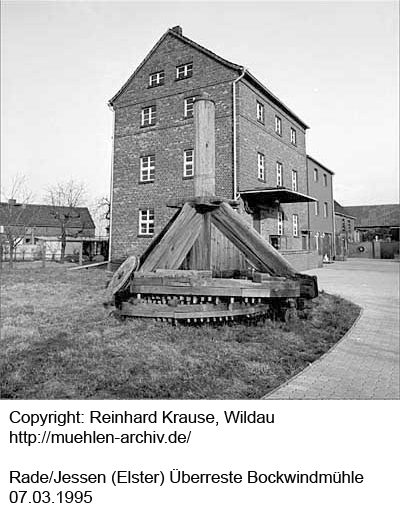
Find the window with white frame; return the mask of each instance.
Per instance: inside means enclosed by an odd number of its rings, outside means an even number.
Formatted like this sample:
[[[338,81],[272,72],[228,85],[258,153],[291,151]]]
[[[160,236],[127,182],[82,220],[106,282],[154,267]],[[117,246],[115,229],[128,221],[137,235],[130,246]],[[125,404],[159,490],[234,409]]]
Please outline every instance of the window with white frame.
[[[185,98],[184,101],[184,117],[188,118],[193,117],[194,111],[194,102],[195,98],[193,97],[189,97],[191,98]]]
[[[282,163],[278,162],[276,162],[276,180],[277,186],[282,186],[283,184],[283,168]]]
[[[264,105],[258,101],[257,102],[257,107],[256,105],[257,111],[257,121],[264,123]]]
[[[293,214],[292,218],[293,228],[293,235],[294,237],[298,237],[299,233],[298,228],[298,214]]]
[[[153,87],[163,85],[164,83],[164,71],[158,71],[160,72],[156,72],[149,75],[149,87]]]
[[[318,216],[319,214],[319,201],[315,201],[317,202],[314,202],[315,208],[315,215]]]
[[[326,174],[323,175],[324,186],[327,187],[328,185],[328,178]]]
[[[155,174],[155,155],[145,156],[140,158],[140,182],[146,182],[153,181]]]
[[[294,191],[298,191],[298,180],[297,171],[293,169],[292,172],[292,190]]]
[[[139,209],[139,235],[154,235],[154,209]]]
[[[283,235],[283,212],[279,211],[278,210],[277,219],[277,234],[279,235]]]
[[[156,106],[154,105],[152,106],[146,107],[142,109],[141,116],[141,125],[143,126],[147,126],[155,124],[156,120]]]
[[[188,64],[181,65],[176,67],[176,79],[178,80],[187,78],[192,76],[193,74],[193,63],[186,63]]]
[[[258,167],[258,172],[257,172],[259,181],[260,180],[265,181],[265,155],[259,152],[257,155]]]
[[[194,151],[193,149],[189,149],[184,151],[184,172],[183,174],[184,178],[190,178],[194,176]]]
[[[293,128],[291,128],[290,132],[290,136],[291,144],[296,145],[297,145],[297,133],[295,129]]]
[[[279,116],[275,116],[275,132],[280,135],[282,135],[282,121],[280,117]]]
[[[318,182],[318,169],[316,168],[314,168],[314,182]]]
[[[328,203],[326,202],[324,202],[323,207],[323,215],[326,219],[328,216]]]

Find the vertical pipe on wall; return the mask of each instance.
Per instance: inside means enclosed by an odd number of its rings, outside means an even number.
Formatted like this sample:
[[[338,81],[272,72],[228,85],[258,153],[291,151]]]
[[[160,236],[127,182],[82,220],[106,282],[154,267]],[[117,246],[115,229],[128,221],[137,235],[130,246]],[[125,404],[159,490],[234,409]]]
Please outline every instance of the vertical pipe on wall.
[[[236,85],[244,76],[246,72],[246,68],[243,68],[242,72],[238,78],[233,81],[232,86],[232,94],[233,102],[232,100],[233,108],[233,199],[236,200],[238,196],[237,189],[237,131],[236,133],[237,125],[236,94]]]
[[[112,111],[112,134],[111,141],[112,139],[111,156],[110,181],[110,208],[109,231],[109,247],[108,258],[109,262],[108,266],[108,270],[112,270],[112,265],[111,261],[112,257],[112,224],[113,188],[113,175],[114,153],[114,148],[115,126],[115,111],[111,105],[109,106]]]
[[[333,255],[332,257],[333,259],[336,255],[336,239],[335,218],[334,206],[333,187],[333,174],[334,176],[333,172],[330,177],[331,185],[331,200],[332,208],[331,206],[332,214],[332,239],[333,243],[332,248]]]

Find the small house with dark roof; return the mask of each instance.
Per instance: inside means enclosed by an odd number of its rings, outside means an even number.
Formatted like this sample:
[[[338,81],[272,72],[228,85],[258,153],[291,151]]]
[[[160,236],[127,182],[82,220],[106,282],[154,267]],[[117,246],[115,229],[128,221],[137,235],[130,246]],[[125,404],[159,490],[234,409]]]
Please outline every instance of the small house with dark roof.
[[[60,252],[60,224],[54,214],[56,208],[50,205],[30,204],[20,204],[13,200],[0,203],[0,237],[3,244],[7,245],[6,230],[10,227],[19,247],[25,245],[47,246],[48,254],[57,257]],[[68,219],[66,225],[67,245],[65,254],[72,254],[82,247],[90,248],[95,246],[95,225],[87,207],[62,207],[56,206],[57,212],[66,212]]]
[[[22,234],[21,229],[25,234],[22,242],[33,245],[38,238],[58,236],[60,232],[60,225],[53,213],[55,208],[50,205],[26,204],[19,204],[15,201],[7,202],[0,202],[0,228],[10,224],[16,225],[17,232]],[[73,210],[74,215],[69,218],[66,225],[67,231],[67,236],[72,238],[81,237],[95,237],[95,226],[88,208],[84,207],[57,207],[58,211],[70,212]]]
[[[215,102],[215,195],[227,199],[239,200],[239,210],[265,239],[277,248],[299,271],[320,265],[321,256],[302,240],[309,230],[309,204],[316,201],[308,192],[306,146],[307,124],[243,66],[228,61],[183,35],[182,28],[177,26],[166,31],[129,78],[108,103],[114,115],[112,194],[110,233],[111,259],[114,264],[121,263],[129,254],[141,255],[173,217],[174,210],[167,207],[167,203],[193,196],[194,158],[194,126],[193,107],[196,97],[205,96]],[[221,240],[215,243],[221,248],[226,244]],[[226,268],[236,268],[231,264]]]

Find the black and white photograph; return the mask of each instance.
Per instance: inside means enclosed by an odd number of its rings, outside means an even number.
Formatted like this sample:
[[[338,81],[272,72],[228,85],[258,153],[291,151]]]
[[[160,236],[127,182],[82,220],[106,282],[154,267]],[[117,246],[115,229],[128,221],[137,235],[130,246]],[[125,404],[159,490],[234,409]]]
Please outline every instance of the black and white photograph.
[[[0,220],[1,326],[0,391],[4,450],[9,454],[3,494],[17,530],[37,521],[32,528],[108,528],[118,526],[182,529],[269,528],[318,530],[395,528],[393,484],[396,469],[394,443],[400,434],[394,422],[400,398],[399,193],[399,1],[338,1],[182,2],[2,0],[1,5],[1,187]],[[385,483],[388,495],[374,503]],[[371,450],[381,454],[380,464],[370,458]]]
[[[169,4],[96,2],[3,2],[2,115],[2,199],[0,212],[2,281],[2,337],[3,347],[1,397],[7,399],[398,399],[399,395],[399,333],[398,324],[399,218],[397,162],[397,88],[396,9],[393,3],[273,3]]]

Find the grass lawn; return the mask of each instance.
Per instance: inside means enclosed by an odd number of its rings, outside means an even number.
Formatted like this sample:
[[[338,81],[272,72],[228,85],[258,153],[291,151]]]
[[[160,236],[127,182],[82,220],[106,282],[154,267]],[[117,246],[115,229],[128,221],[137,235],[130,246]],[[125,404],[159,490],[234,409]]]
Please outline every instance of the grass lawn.
[[[309,365],[341,338],[359,314],[359,308],[343,299],[325,294],[310,302],[303,318],[289,323],[266,321],[253,325],[233,325],[188,327],[179,325],[174,327],[167,323],[130,319],[120,322],[102,307],[101,299],[107,276],[103,270],[69,272],[66,266],[51,263],[44,269],[35,264],[18,264],[13,271],[6,264],[2,271],[1,308],[1,335],[0,396],[4,399],[254,399],[260,398]]]

